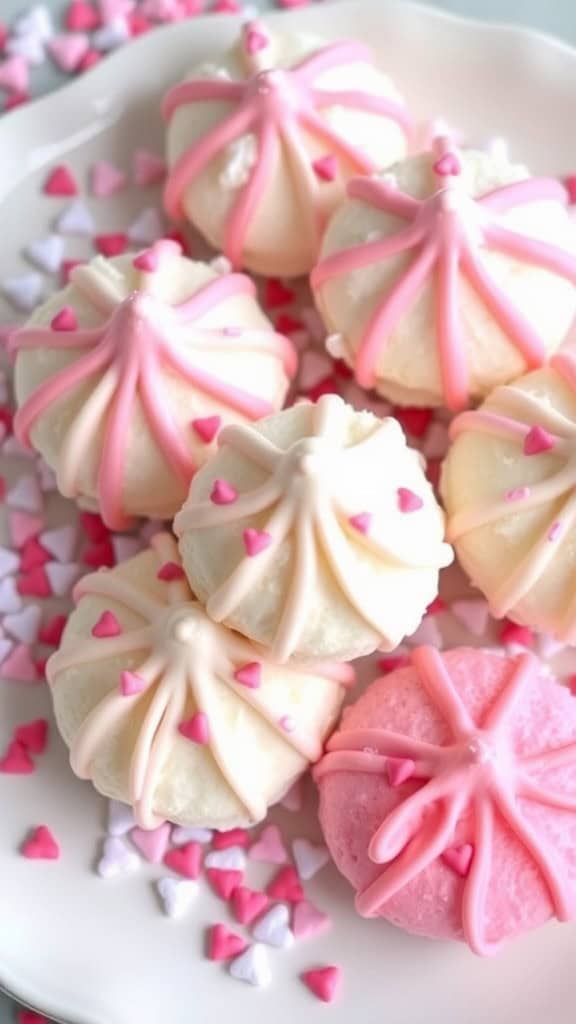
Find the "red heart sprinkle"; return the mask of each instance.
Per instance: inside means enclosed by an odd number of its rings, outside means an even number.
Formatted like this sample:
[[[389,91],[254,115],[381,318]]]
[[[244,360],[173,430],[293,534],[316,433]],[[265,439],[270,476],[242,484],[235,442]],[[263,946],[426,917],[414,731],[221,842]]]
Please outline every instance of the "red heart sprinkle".
[[[304,983],[315,996],[323,1002],[330,1003],[336,998],[341,980],[341,969],[336,966],[326,966],[328,967],[314,969],[304,972],[301,976]]]
[[[205,873],[208,881],[216,895],[227,902],[234,891],[243,882],[243,872],[236,870],[229,870],[213,868],[208,868]]]
[[[194,419],[191,424],[196,434],[204,443],[208,444],[213,441],[220,429],[221,425],[221,417],[217,415],[214,416],[204,417]]]
[[[304,899],[304,892],[298,875],[295,868],[291,866],[285,866],[279,871],[268,885],[266,889],[267,894],[273,899],[283,902],[295,903]]]
[[[210,929],[208,937],[208,958],[214,961],[221,961],[229,959],[238,955],[246,949],[248,944],[246,940],[228,929],[224,924],[216,924]]]
[[[70,170],[63,165],[59,165],[50,172],[44,184],[43,189],[46,194],[52,196],[73,196],[78,194],[78,186]]]
[[[47,719],[41,718],[22,724],[15,729],[14,734],[14,740],[31,753],[38,755],[44,754],[47,745],[49,725]]]
[[[253,921],[266,909],[270,902],[268,896],[263,892],[250,889],[244,886],[238,886],[231,895],[231,905],[234,916],[241,924],[245,925],[249,924]]]
[[[9,744],[5,754],[0,760],[0,773],[19,775],[33,774],[36,770],[36,766],[23,745],[14,739]]]
[[[163,564],[159,569],[157,573],[157,579],[167,582],[170,582],[184,578],[184,572],[181,566],[177,563],[170,561]]]
[[[233,846],[240,846],[246,849],[249,844],[250,840],[249,832],[245,829],[237,828],[221,832],[215,832],[212,842],[212,845],[215,850],[221,850],[229,848]]]
[[[54,860],[60,858],[60,847],[58,843],[50,830],[47,826],[42,825],[34,829],[30,836],[25,840],[21,848],[22,855],[29,859]]]
[[[201,847],[199,843],[195,842],[189,842],[180,847],[168,851],[164,856],[163,861],[166,866],[175,872],[189,879],[197,879],[200,873],[201,857]]]

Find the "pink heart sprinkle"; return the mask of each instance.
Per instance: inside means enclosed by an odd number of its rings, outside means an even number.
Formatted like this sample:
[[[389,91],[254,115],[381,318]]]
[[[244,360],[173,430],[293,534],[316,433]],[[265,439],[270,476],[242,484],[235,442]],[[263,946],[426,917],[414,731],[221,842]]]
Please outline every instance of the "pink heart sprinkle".
[[[323,181],[330,182],[335,180],[337,173],[337,162],[334,154],[328,154],[312,161],[312,167],[317,177]]]
[[[172,870],[186,878],[193,879],[197,879],[200,873],[201,859],[201,847],[199,843],[192,841],[169,851],[165,854],[163,860],[164,864]]]
[[[370,513],[364,512],[363,513],[359,513],[349,517],[349,522],[351,526],[359,532],[365,535],[368,534],[371,525],[372,517]]]
[[[105,610],[101,615],[98,620],[92,628],[91,633],[94,638],[106,638],[118,636],[122,633],[122,628],[116,616],[110,610]]]
[[[57,860],[60,856],[60,848],[58,843],[48,827],[42,825],[33,830],[32,834],[26,839],[21,848],[22,855],[26,858],[30,859]]]
[[[174,562],[169,561],[163,564],[157,572],[157,579],[167,582],[170,582],[184,578],[184,572],[181,566]]]
[[[286,866],[279,871],[268,885],[266,889],[267,894],[273,899],[281,902],[296,903],[301,902],[304,898],[304,892],[298,875],[295,868],[291,866]]]
[[[46,748],[49,728],[48,722],[45,718],[41,718],[19,725],[14,731],[14,740],[29,752],[38,755],[44,754]]]
[[[210,736],[209,723],[208,716],[203,712],[196,712],[187,720],[178,724],[178,732],[187,739],[200,745],[208,745]]]
[[[38,535],[44,528],[46,524],[42,517],[19,511],[12,511],[9,515],[9,523],[11,539],[15,547],[21,549],[30,538]]]
[[[461,163],[456,153],[447,152],[434,163],[433,168],[434,173],[439,176],[455,176],[460,174],[461,170]]]
[[[245,48],[247,53],[252,56],[268,47],[270,41],[267,34],[254,24],[247,26],[245,34]]]
[[[80,62],[89,49],[89,37],[83,33],[65,33],[60,35],[53,36],[46,44],[52,58],[60,70],[68,73],[76,70]]]
[[[467,876],[469,872],[474,852],[474,848],[469,842],[461,845],[452,847],[445,850],[441,856],[444,863],[452,870],[462,878]]]
[[[23,596],[30,596],[42,598],[48,597],[52,595],[52,589],[46,572],[43,567],[36,567],[30,571],[19,576],[17,584],[18,592]]]
[[[29,81],[29,67],[24,57],[20,55],[15,55],[0,63],[0,89],[4,89],[17,94],[27,93]]]
[[[260,862],[278,864],[285,864],[288,858],[287,853],[279,827],[274,825],[269,825],[264,828],[258,839],[250,848],[249,855],[252,859]]]
[[[337,966],[332,965],[326,967],[309,970],[302,973],[301,977],[303,982],[308,988],[317,998],[326,1003],[330,1003],[336,998],[341,981],[341,969]]]
[[[268,897],[264,892],[253,890],[243,886],[239,886],[232,894],[231,901],[232,912],[240,924],[247,925],[253,922],[269,905],[270,901]]]
[[[401,487],[397,489],[397,497],[399,510],[403,513],[412,513],[422,508],[424,503],[421,498],[408,488]]]
[[[70,306],[66,306],[55,315],[50,324],[51,329],[55,331],[73,331],[77,329],[78,323],[75,312]]]
[[[137,255],[133,260],[133,264],[136,269],[149,273],[155,272],[158,268],[159,264],[159,258],[157,253],[151,248],[150,248]]]
[[[244,665],[234,672],[234,680],[251,689],[256,689],[260,687],[261,683],[262,665],[258,662],[252,662]]]
[[[27,775],[36,772],[36,767],[24,745],[14,739],[8,746],[5,754],[0,760],[0,773],[19,775]]]
[[[129,697],[137,695],[143,692],[147,687],[147,681],[141,676],[136,673],[127,670],[123,670],[120,676],[120,691],[123,697]]]
[[[503,646],[516,646],[528,648],[533,648],[535,639],[533,633],[529,628],[507,620],[501,630],[499,638],[500,642]]]
[[[138,827],[131,830],[130,835],[130,839],[148,862],[158,864],[162,862],[167,850],[171,833],[171,824],[165,823],[152,830],[145,830]]]
[[[2,663],[2,679],[10,679],[19,682],[31,683],[38,682],[39,675],[37,666],[33,658],[29,647],[23,644],[17,644],[4,660]]]
[[[208,881],[216,895],[222,900],[227,901],[231,898],[233,892],[243,882],[243,872],[239,870],[212,868],[208,868],[205,872]]]
[[[137,149],[133,156],[133,176],[134,184],[138,186],[146,186],[159,183],[164,178],[166,171],[165,161],[154,153],[144,149]]]
[[[210,494],[210,499],[214,504],[221,505],[233,504],[237,499],[238,495],[237,490],[229,483],[225,480],[219,479],[215,479],[212,490]]]
[[[550,542],[554,542],[558,540],[562,532],[562,522],[556,521],[550,528],[547,534],[547,540]]]
[[[91,4],[82,0],[73,0],[66,13],[66,28],[70,31],[83,31],[90,32],[100,27],[101,21],[98,13]]]
[[[113,164],[105,160],[95,161],[91,169],[91,190],[94,196],[101,198],[108,197],[120,191],[126,185],[126,176]]]
[[[273,538],[268,532],[259,530],[252,528],[248,528],[243,531],[243,540],[246,553],[249,557],[254,557],[268,548],[272,542]]]
[[[388,757],[386,763],[386,769],[389,783],[392,787],[400,786],[414,775],[415,768],[415,764],[413,760],[409,758],[404,758]]]
[[[523,451],[525,455],[530,456],[542,453],[551,449],[555,446],[555,440],[545,429],[539,426],[534,426],[528,432],[525,437],[523,447]]]
[[[331,923],[330,918],[319,910],[307,900],[303,900],[294,906],[292,925],[292,930],[296,939],[308,938],[321,934],[329,928]]]
[[[519,486],[509,490],[505,493],[504,497],[507,502],[513,502],[526,499],[530,494],[530,488],[527,486]]]
[[[240,954],[246,949],[248,944],[246,940],[228,929],[224,924],[216,924],[210,929],[208,943],[208,959],[215,961],[222,961],[230,959]]]
[[[214,416],[204,417],[194,419],[191,424],[196,434],[204,443],[208,444],[213,441],[220,429],[221,425],[221,417],[217,415]]]

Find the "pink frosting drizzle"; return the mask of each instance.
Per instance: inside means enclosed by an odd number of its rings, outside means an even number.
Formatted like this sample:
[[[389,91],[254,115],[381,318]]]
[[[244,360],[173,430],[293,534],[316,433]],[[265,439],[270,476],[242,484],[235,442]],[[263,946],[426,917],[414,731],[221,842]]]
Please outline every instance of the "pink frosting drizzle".
[[[464,936],[473,951],[481,955],[493,954],[499,947],[485,936],[485,908],[492,867],[492,846],[495,817],[500,816],[530,858],[546,886],[553,909],[559,920],[567,921],[576,917],[576,893],[550,842],[537,834],[523,814],[519,798],[548,808],[576,812],[576,798],[555,791],[531,775],[576,763],[576,742],[525,756],[511,749],[510,726],[515,710],[539,669],[535,657],[528,653],[514,660],[507,681],[479,724],[475,721],[454,686],[441,654],[435,648],[423,647],[412,652],[412,662],[429,699],[441,713],[452,735],[447,745],[437,746],[394,731],[377,728],[345,731],[335,734],[327,744],[327,753],[314,772],[318,780],[333,772],[359,772],[385,776],[388,759],[407,758],[414,762],[414,775],[424,783],[390,812],[371,840],[368,854],[375,863],[388,865],[376,880],[356,897],[357,910],[364,916],[376,916],[388,901],[454,844],[456,825],[470,810],[473,852],[470,868],[462,883],[462,925]]]
[[[370,173],[376,169],[367,155],[351,145],[322,118],[321,113],[326,107],[337,106],[376,114],[394,121],[407,133],[410,122],[404,107],[393,100],[354,89],[340,90],[321,89],[314,86],[314,79],[333,68],[358,62],[371,63],[370,51],[356,42],[343,42],[327,46],[290,68],[269,68],[266,59],[267,46],[254,50],[249,44],[252,32],[261,31],[256,22],[244,26],[243,53],[249,76],[244,82],[215,79],[189,80],[171,89],[164,99],[163,114],[168,121],[179,108],[191,103],[222,102],[233,105],[233,110],[186,151],[171,170],[165,192],[165,207],[173,219],[182,218],[182,199],[191,182],[229,145],[249,132],[255,134],[257,153],[248,181],[240,191],[227,221],[223,251],[234,266],[240,265],[249,229],[282,147],[287,154],[296,185],[313,217],[311,229],[318,239],[323,226],[320,210],[321,184],[310,160],[305,143],[306,135],[325,145],[343,162],[351,166],[355,173]]]
[[[561,248],[514,231],[502,225],[497,216],[521,204],[549,200],[567,204],[567,192],[556,179],[532,178],[505,185],[473,199],[462,188],[459,156],[451,140],[445,136],[435,139],[432,156],[437,189],[423,201],[407,195],[388,180],[353,179],[347,186],[349,196],[406,222],[397,233],[330,255],[312,271],[312,285],[317,290],[329,281],[396,256],[412,253],[413,257],[373,313],[364,331],[355,359],[355,376],[362,387],[376,386],[378,360],[404,314],[408,312],[433,274],[436,299],[436,332],[441,378],[446,405],[457,412],[469,402],[469,373],[466,361],[465,340],[461,314],[460,274],[475,291],[503,332],[521,354],[528,369],[542,365],[547,352],[535,329],[491,278],[482,260],[482,250],[495,251],[553,272],[576,284],[576,256]],[[454,161],[444,162],[452,155]]]
[[[490,600],[491,612],[498,617],[506,616],[538,582],[559,550],[559,544],[566,540],[576,525],[576,461],[574,455],[576,436],[576,422],[552,408],[549,402],[510,385],[495,389],[490,401],[496,407],[464,412],[451,423],[450,434],[452,440],[467,432],[476,432],[516,444],[522,449],[525,458],[548,458],[549,474],[542,481],[506,492],[501,498],[463,507],[449,519],[447,530],[450,541],[457,541],[469,532],[496,522],[510,515],[515,515],[550,504],[550,516],[542,528],[537,539],[512,572],[501,580]],[[576,357],[567,351],[554,357],[550,363],[576,394]],[[576,640],[576,598],[569,603],[554,630],[559,638],[569,642]],[[534,435],[535,429],[548,438],[550,446],[542,447],[537,454],[526,454],[526,438]],[[559,508],[558,499],[563,499]]]
[[[288,734],[272,708],[268,707],[264,673],[275,671],[263,652],[241,636],[211,622],[191,593],[186,580],[180,577],[166,581],[164,602],[113,572],[99,572],[83,578],[74,590],[77,599],[90,594],[106,599],[143,620],[141,625],[125,629],[121,636],[81,637],[65,645],[48,660],[47,675],[51,686],[58,687],[58,674],[71,667],[139,654],[143,660],[128,672],[119,673],[118,686],[100,700],[82,723],[71,745],[71,767],[80,778],[91,778],[93,761],[104,738],[126,726],[134,712],[135,702],[144,699],[148,705],[130,751],[129,791],[139,826],[152,829],[161,823],[153,811],[154,798],[163,768],[183,726],[186,730],[192,715],[203,715],[210,726],[204,741],[225,780],[244,806],[251,820],[260,820],[267,809],[252,785],[249,790],[240,782],[222,737],[220,708],[213,695],[214,683],[227,685],[240,700],[262,716],[274,732],[300,754],[304,762],[317,760],[322,750],[321,737],[296,728]],[[332,680],[336,686],[351,687],[355,673],[349,665],[325,664],[306,668],[291,666],[283,672]],[[178,550],[173,536],[158,533],[150,542],[159,566],[179,563]],[[255,689],[238,682],[237,672],[253,662],[255,655],[259,657],[263,675],[262,685]],[[123,687],[122,677],[129,675],[133,684]]]
[[[295,372],[296,356],[289,340],[274,332],[249,330],[231,338],[222,328],[197,327],[193,343],[188,339],[185,349],[178,341],[178,331],[199,321],[213,308],[235,296],[256,296],[256,288],[247,277],[237,274],[224,275],[204,285],[190,298],[172,307],[154,296],[155,272],[140,271],[139,289],[124,298],[113,295],[91,266],[72,272],[72,282],[107,318],[99,328],[60,331],[48,328],[25,327],[14,335],[11,346],[16,350],[47,349],[77,352],[76,360],[40,384],[15,415],[15,431],[20,441],[30,446],[30,431],[53,404],[66,398],[80,386],[100,375],[100,379],[74,420],[64,440],[58,471],[59,489],[68,497],[77,497],[80,465],[101,424],[105,423],[98,468],[97,495],[103,519],[113,529],[123,529],[129,524],[123,506],[123,491],[128,442],[135,401],[139,399],[150,431],[172,470],[186,488],[196,468],[188,442],[171,411],[165,383],[166,372],[175,374],[189,385],[252,421],[274,412],[273,404],[222,380],[193,364],[193,349],[209,348],[224,353],[235,350],[268,352],[281,360],[288,378]],[[172,257],[179,258],[181,248],[174,242],[155,243],[166,259],[165,247],[170,247]]]

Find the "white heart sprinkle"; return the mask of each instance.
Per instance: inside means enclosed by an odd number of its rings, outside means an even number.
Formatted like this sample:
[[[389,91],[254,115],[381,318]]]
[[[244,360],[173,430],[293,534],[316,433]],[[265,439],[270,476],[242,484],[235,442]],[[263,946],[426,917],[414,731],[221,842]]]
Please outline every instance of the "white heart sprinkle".
[[[62,264],[64,253],[64,241],[58,234],[51,234],[43,238],[34,240],[26,247],[25,252],[30,261],[32,262],[42,270],[49,273],[57,273],[60,269]]]
[[[191,880],[179,880],[169,877],[163,877],[156,882],[156,887],[161,899],[164,911],[169,917],[176,918],[182,917],[187,912],[197,896],[198,890],[198,882]]]
[[[24,58],[28,64],[35,66],[39,66],[46,60],[45,47],[42,39],[30,33],[23,35],[13,35],[9,37],[4,47],[5,53],[9,56],[20,56]]]
[[[13,551],[7,548],[0,547],[0,579],[1,579],[14,573],[18,570],[20,563],[19,556]]]
[[[164,223],[158,210],[154,207],[150,207],[141,212],[129,227],[127,232],[129,239],[133,242],[144,245],[151,244],[163,235],[165,230]]]
[[[44,460],[43,458],[39,458],[36,463],[36,471],[40,486],[43,492],[52,492],[57,489],[56,478],[54,473]]]
[[[7,493],[5,499],[7,505],[12,508],[18,508],[30,512],[41,512],[43,509],[43,497],[39,483],[35,475],[26,475],[19,478],[15,484]]]
[[[231,962],[229,966],[229,972],[232,977],[258,987],[265,987],[271,982],[271,976],[268,955],[264,946],[256,943]]]
[[[38,273],[30,273],[21,275],[3,278],[1,286],[2,291],[14,307],[24,312],[31,312],[39,302],[42,296],[44,288],[44,280]]]
[[[57,219],[56,224],[57,230],[64,234],[76,236],[93,236],[95,227],[91,213],[83,202],[76,200],[66,207]]]
[[[234,846],[220,850],[214,850],[207,855],[204,861],[205,868],[215,868],[223,870],[244,870],[247,862],[246,854],[243,848],[238,846]]]
[[[114,49],[126,42],[130,37],[130,31],[126,19],[120,17],[114,19],[95,32],[92,36],[92,43],[95,48],[100,51],[109,51]]]
[[[45,550],[55,558],[58,562],[71,562],[75,551],[77,538],[77,530],[75,525],[66,525],[61,527],[46,531],[40,535],[40,541]]]
[[[41,620],[42,614],[40,607],[31,603],[18,612],[6,615],[3,620],[3,626],[7,633],[21,642],[29,645],[36,641]]]
[[[127,834],[136,824],[131,806],[112,799],[108,801],[108,816],[107,831],[111,836],[118,837]]]
[[[221,255],[214,258],[209,262],[209,266],[219,275],[224,275],[230,273],[232,269],[232,264],[227,258]]]
[[[141,863],[139,856],[133,850],[129,849],[121,838],[109,837],[104,840],[103,849],[103,855],[97,865],[97,871],[100,877],[107,879],[127,874],[137,869]]]
[[[7,614],[13,613],[19,611],[23,603],[21,598],[17,590],[15,580],[11,577],[7,577],[0,582],[0,612]]]
[[[141,551],[142,551],[144,546],[141,538],[129,536],[115,535],[112,538],[112,543],[115,556],[117,562],[121,562],[133,557]]]
[[[310,879],[323,867],[327,864],[330,858],[328,848],[322,844],[317,845],[305,838],[297,838],[292,843],[293,856],[300,878],[305,881]]]
[[[31,461],[35,459],[35,453],[21,444],[12,433],[5,441],[2,448],[3,454],[25,459]]]
[[[53,35],[53,27],[51,17],[49,12],[45,5],[35,5],[32,9],[24,13],[17,17],[13,25],[13,32],[17,35],[24,35],[31,34],[41,40],[46,41]]]
[[[55,596],[67,596],[74,584],[82,574],[82,570],[79,564],[75,563],[68,563],[50,562],[46,564],[45,569],[52,591]]]
[[[334,333],[327,336],[325,340],[325,348],[333,359],[341,359],[345,357],[346,351],[343,338],[341,334]]]
[[[201,844],[206,844],[211,842],[213,835],[213,831],[209,829],[194,827],[187,827],[179,826],[174,828],[172,835],[172,841],[174,845],[183,845],[189,842],[197,842]]]
[[[294,937],[290,927],[290,912],[286,904],[276,904],[257,921],[252,930],[253,936],[259,941],[276,948],[288,948],[294,943]]]

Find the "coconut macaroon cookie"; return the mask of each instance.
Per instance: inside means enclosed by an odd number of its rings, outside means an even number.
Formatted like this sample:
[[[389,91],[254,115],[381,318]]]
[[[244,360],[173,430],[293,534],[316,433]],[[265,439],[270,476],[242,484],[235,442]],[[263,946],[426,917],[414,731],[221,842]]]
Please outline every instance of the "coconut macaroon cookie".
[[[223,423],[249,422],[281,408],[297,361],[290,341],[277,334],[257,303],[255,286],[245,275],[219,275],[207,265],[185,259],[178,244],[164,239],[135,257],[99,258],[72,271],[70,284],[43,304],[13,339],[16,352],[15,389],[19,407],[14,426],[19,439],[39,450],[56,473],[59,490],[67,497],[78,498],[85,507],[99,510],[109,528],[124,528],[131,516],[171,517],[181,505],[194,471],[204,462]]]
[[[462,648],[440,654],[435,648],[419,648],[411,654],[411,665],[397,670],[374,682],[355,704],[346,710],[339,730],[328,740],[327,753],[315,770],[320,792],[320,817],[326,841],[338,868],[356,889],[356,907],[363,917],[379,916],[412,933],[430,938],[466,941],[477,955],[493,954],[504,940],[541,925],[554,915],[563,921],[576,918],[576,700],[531,654],[509,659],[483,650]]]
[[[336,334],[329,342],[331,354],[344,359],[354,370],[358,383],[404,405],[445,406],[455,411],[484,396],[495,386],[543,364],[564,338],[576,311],[576,224],[568,217],[566,191],[556,179],[530,178],[526,168],[510,163],[503,152],[459,151],[447,137],[437,137],[431,152],[408,158],[380,177],[352,180],[348,186],[348,198],[334,214],[323,239],[320,262],[311,275],[317,304],[330,330]]]
[[[151,829],[164,820],[222,829],[257,823],[322,750],[322,740],[334,725],[347,686],[353,682],[353,670],[347,665],[277,667],[258,647],[222,626],[212,623],[191,593],[181,568],[174,538],[157,534],[148,550],[112,570],[86,576],[77,587],[77,606],[66,627],[60,649],[49,661],[48,674],[58,727],[70,749],[72,769],[82,778],[88,778],[105,795],[133,805],[140,826]]]
[[[282,662],[291,657],[309,660],[350,660],[379,648],[390,650],[416,629],[426,608],[437,594],[439,570],[452,561],[452,551],[444,541],[444,518],[424,474],[420,455],[408,448],[398,421],[355,410],[332,394],[315,404],[305,401],[252,427],[227,427],[219,437],[219,451],[195,477],[187,501],[175,521],[184,566],[193,589],[214,620],[223,622],[270,649],[273,657]]]
[[[511,385],[497,388],[478,410],[464,413],[453,421],[451,428],[452,444],[443,467],[441,488],[448,515],[448,529],[463,568],[488,599],[492,613],[498,617],[507,616],[541,630],[547,630],[564,642],[576,643],[576,358],[567,351],[554,357],[550,366],[521,377]]]
[[[369,49],[353,41],[328,44],[312,35],[276,32],[261,22],[245,24],[237,44],[229,51],[192,70],[186,81],[170,90],[164,100],[170,170],[165,196],[166,211],[176,220],[188,219],[215,247],[222,250],[235,266],[244,266],[258,273],[296,275],[308,272],[314,264],[325,221],[343,197],[344,184],[351,175],[369,173],[402,157],[406,150],[407,115],[392,81],[374,67]]]

